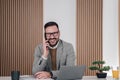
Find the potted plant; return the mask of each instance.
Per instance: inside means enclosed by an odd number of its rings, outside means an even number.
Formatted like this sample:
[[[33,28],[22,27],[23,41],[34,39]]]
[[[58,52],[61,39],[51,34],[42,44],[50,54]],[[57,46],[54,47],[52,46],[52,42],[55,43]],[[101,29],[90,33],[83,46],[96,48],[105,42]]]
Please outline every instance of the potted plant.
[[[110,66],[103,66],[104,63],[105,65],[105,61],[93,61],[92,63],[93,65],[88,68],[91,70],[97,70],[98,72],[96,74],[98,78],[106,78],[107,75],[108,74],[102,71],[109,71],[110,70]]]

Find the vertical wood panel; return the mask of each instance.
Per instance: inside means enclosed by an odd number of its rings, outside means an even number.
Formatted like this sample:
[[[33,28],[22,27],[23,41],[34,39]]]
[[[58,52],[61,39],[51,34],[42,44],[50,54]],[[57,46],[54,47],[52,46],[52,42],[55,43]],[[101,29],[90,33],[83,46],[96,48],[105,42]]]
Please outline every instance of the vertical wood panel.
[[[2,7],[1,7],[1,1],[0,1],[0,26],[2,26],[2,17],[1,14],[3,13],[1,12],[2,9],[1,9]],[[0,37],[1,39],[0,39],[0,45],[2,45],[2,38],[1,37],[2,37],[2,27],[0,27]],[[1,66],[2,60],[0,56],[0,66]],[[0,53],[1,53],[2,47],[0,47]],[[0,71],[2,71],[2,69],[0,68]],[[0,55],[1,56],[1,55]]]
[[[103,0],[77,0],[77,34],[76,32],[77,36],[77,65],[85,64],[87,66],[87,71],[86,69],[85,75],[95,75],[95,72],[94,71],[90,71],[88,68],[91,65],[92,61],[97,60],[102,60],[102,8]]]
[[[119,33],[118,37],[119,35],[119,41],[118,39],[119,43],[119,67],[120,65],[120,0],[118,0],[118,13],[119,19],[118,17],[118,22],[119,28],[118,26],[119,32],[117,33]]]
[[[13,70],[20,70],[21,74],[30,74],[32,73],[32,69],[34,50],[35,46],[42,42],[42,37],[43,31],[42,33],[43,27],[43,0],[0,0],[0,76],[6,76],[11,74],[9,73]]]

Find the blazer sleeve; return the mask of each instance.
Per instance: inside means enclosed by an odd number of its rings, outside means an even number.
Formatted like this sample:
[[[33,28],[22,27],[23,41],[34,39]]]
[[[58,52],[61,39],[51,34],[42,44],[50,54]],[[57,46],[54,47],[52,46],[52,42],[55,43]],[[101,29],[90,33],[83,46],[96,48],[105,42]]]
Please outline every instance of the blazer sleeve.
[[[47,64],[47,60],[45,60],[40,56],[42,56],[42,52],[40,48],[40,46],[37,46],[35,49],[34,56],[34,60],[32,69],[32,73],[33,75],[38,72],[40,71],[44,71],[45,68]]]
[[[66,52],[67,53],[66,66],[74,66],[75,64],[75,57],[76,59],[74,49],[72,45],[73,44],[70,44]]]

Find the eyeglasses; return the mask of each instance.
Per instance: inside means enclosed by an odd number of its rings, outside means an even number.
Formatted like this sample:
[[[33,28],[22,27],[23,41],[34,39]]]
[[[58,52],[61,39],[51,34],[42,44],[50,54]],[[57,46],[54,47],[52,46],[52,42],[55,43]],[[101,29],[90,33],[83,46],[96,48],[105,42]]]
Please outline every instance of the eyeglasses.
[[[49,33],[45,33],[46,37],[50,37],[52,34],[54,37],[58,36],[59,31],[55,32]]]

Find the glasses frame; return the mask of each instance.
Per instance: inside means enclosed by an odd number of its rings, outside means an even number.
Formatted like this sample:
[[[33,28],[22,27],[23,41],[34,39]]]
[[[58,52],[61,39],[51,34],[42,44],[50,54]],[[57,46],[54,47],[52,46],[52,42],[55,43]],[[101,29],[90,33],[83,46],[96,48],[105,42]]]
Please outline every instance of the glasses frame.
[[[58,36],[59,31],[57,31],[55,32],[49,33],[45,33],[46,37],[51,37],[51,35],[55,37]]]

